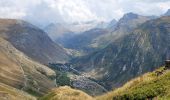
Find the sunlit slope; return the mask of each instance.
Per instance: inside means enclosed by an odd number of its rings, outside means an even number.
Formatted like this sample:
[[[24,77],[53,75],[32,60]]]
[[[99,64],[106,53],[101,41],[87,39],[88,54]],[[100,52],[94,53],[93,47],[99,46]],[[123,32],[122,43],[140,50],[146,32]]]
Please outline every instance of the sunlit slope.
[[[125,84],[123,87],[119,88],[112,92],[110,92],[102,96],[97,97],[97,100],[139,100],[152,99],[154,98],[160,100],[169,100],[170,98],[170,70],[164,70],[164,67],[162,67],[156,70],[157,71],[147,73],[137,78],[133,79]]]
[[[37,99],[29,94],[17,89],[10,86],[6,85],[2,83],[0,83],[0,100],[35,100]]]
[[[47,67],[36,62],[31,60],[31,59],[26,56],[21,52],[14,48],[10,43],[5,40],[1,38],[0,39],[0,82],[11,86],[16,88],[21,89],[33,94],[34,95],[38,95],[46,93],[48,90],[54,87],[55,87],[54,76],[55,78],[55,72]]]
[[[87,94],[79,90],[73,89],[67,86],[63,86],[65,87],[61,87],[54,89],[46,95],[43,97],[39,99],[41,100],[95,100]]]

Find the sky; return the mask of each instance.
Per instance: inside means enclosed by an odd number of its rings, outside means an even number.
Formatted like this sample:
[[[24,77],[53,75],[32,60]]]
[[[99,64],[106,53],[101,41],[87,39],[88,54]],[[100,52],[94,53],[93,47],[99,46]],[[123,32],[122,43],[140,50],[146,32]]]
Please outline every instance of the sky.
[[[68,23],[79,22],[94,21],[92,20],[99,21],[109,21],[113,19],[117,20],[122,17],[124,13],[132,12],[137,13],[141,15],[160,15],[166,12],[170,7],[170,0],[0,0],[0,18],[5,18],[22,19],[38,25],[43,25],[51,23]]]

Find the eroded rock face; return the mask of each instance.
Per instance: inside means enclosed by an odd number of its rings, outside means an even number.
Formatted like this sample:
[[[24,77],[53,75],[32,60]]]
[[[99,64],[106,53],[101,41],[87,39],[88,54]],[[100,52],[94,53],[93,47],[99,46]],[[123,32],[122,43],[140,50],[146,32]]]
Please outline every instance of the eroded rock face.
[[[1,38],[0,39],[0,78],[0,82],[1,82],[10,86],[27,91],[34,91],[35,93],[42,94],[46,93],[48,90],[55,87],[54,78],[51,77],[55,77],[55,72],[47,67],[43,65],[31,60],[30,58],[26,56],[21,52],[16,49],[7,41]]]

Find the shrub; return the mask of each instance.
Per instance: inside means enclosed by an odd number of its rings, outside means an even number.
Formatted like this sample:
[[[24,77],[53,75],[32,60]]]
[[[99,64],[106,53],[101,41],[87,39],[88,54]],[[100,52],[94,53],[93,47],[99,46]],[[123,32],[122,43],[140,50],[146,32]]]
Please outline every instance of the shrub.
[[[67,75],[67,73],[59,73],[61,74],[57,77],[56,81],[57,85],[61,86],[65,86],[66,85],[70,86],[70,79]]]

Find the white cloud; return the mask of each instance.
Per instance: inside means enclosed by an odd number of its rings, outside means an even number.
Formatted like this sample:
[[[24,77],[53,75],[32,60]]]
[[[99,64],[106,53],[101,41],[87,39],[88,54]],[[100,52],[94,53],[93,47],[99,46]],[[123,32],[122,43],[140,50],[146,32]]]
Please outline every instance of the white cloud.
[[[1,16],[0,17],[3,18],[21,18],[27,15],[26,14],[24,11],[14,8],[2,7],[0,9],[0,14]]]
[[[97,16],[94,14],[89,10],[88,6],[85,6],[85,2],[78,0],[58,0],[55,2],[56,4],[57,5],[53,4],[53,8],[54,8],[59,10],[59,12],[66,22],[69,21],[73,22],[78,21],[88,21],[90,19],[97,19]]]
[[[165,13],[168,8],[169,10],[170,0],[132,0],[81,0],[0,0],[0,18],[18,18],[27,20],[39,25],[45,24],[53,22],[79,22],[83,21],[100,20],[110,20],[114,18],[118,19],[125,13],[129,12],[133,12],[138,13],[144,15],[159,15]]]

